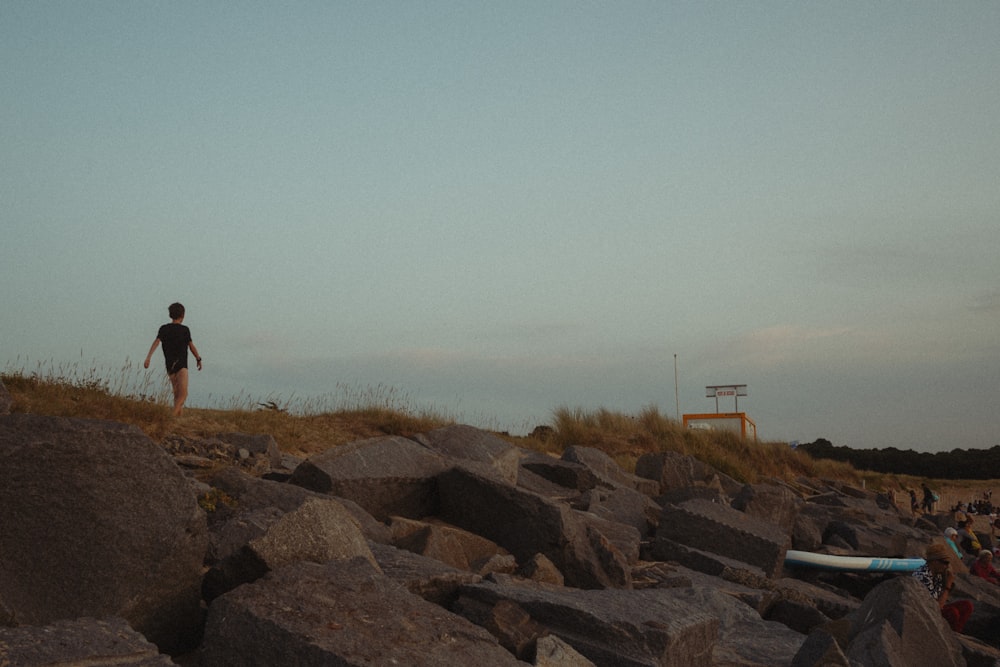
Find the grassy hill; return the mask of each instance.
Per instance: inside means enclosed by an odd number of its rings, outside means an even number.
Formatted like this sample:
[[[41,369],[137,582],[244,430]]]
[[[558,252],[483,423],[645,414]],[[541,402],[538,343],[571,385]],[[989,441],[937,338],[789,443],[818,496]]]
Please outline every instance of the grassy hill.
[[[116,372],[70,364],[51,364],[31,370],[9,368],[0,376],[14,400],[13,412],[113,420],[133,424],[157,442],[169,435],[206,438],[221,432],[267,433],[273,436],[283,451],[302,457],[351,441],[383,435],[408,436],[453,423],[447,415],[408,409],[405,399],[388,387],[353,389],[337,399],[285,402],[240,396],[230,398],[223,409],[186,408],[184,416],[175,419],[169,412],[169,391],[149,373],[128,366]],[[813,459],[778,442],[744,442],[730,433],[686,430],[652,406],[632,415],[603,410],[589,411],[561,408],[553,412],[551,423],[526,437],[497,434],[519,446],[558,455],[571,444],[600,448],[630,470],[639,456],[647,452],[675,451],[698,458],[740,481],[753,482],[769,477],[791,480],[801,476],[833,478],[861,485],[864,476],[847,464]],[[869,480],[878,484],[893,483],[881,474]]]

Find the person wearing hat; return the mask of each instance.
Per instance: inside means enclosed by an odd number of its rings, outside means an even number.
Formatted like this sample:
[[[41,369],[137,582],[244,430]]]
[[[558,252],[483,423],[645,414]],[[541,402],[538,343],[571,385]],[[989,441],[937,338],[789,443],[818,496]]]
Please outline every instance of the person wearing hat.
[[[937,602],[942,616],[955,632],[962,632],[965,624],[973,611],[972,601],[960,600],[949,602],[950,593],[954,585],[954,576],[950,568],[951,550],[944,544],[935,543],[928,546],[925,551],[925,564],[913,572],[912,576],[922,583],[931,595]]]
[[[982,578],[994,584],[1000,585],[1000,575],[994,567],[992,563],[993,559],[993,555],[991,551],[984,549],[979,552],[977,559],[973,564],[970,569],[973,574]]]

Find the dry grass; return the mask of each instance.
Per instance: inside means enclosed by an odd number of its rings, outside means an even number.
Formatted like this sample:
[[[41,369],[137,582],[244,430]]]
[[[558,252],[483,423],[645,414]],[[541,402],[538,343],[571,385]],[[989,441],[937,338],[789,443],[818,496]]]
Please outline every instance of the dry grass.
[[[270,433],[283,451],[301,457],[356,440],[385,435],[409,436],[454,423],[454,418],[433,411],[411,409],[409,397],[390,387],[339,386],[336,394],[307,399],[256,398],[243,394],[221,402],[221,407],[204,409],[188,408],[180,419],[171,416],[169,392],[162,377],[128,364],[120,371],[110,372],[92,365],[47,363],[29,369],[8,366],[1,378],[14,399],[13,411],[58,416],[105,419],[135,424],[157,442],[169,435],[207,438],[222,432]],[[920,484],[915,480],[855,471],[849,464],[812,459],[780,442],[744,442],[737,435],[724,432],[685,430],[677,421],[661,415],[655,407],[646,408],[634,416],[601,409],[590,412],[560,408],[554,412],[550,432],[527,437],[496,434],[519,446],[558,455],[571,445],[594,447],[610,454],[625,470],[634,470],[636,460],[647,452],[674,451],[700,459],[739,481],[754,482],[769,478],[791,480],[805,476],[840,480],[874,489],[891,488],[902,490]]]
[[[785,443],[744,441],[736,434],[718,431],[685,430],[677,421],[661,415],[656,407],[649,407],[632,416],[601,409],[593,412],[560,408],[555,413],[553,446],[560,449],[573,444],[597,447],[605,451],[626,469],[633,470],[638,457],[647,452],[673,451],[692,456],[711,465],[720,471],[740,481],[752,483],[765,478],[794,479],[801,476],[824,477],[857,483],[861,481],[860,475],[850,465],[827,461],[817,461],[792,449]]]
[[[402,402],[406,399],[390,388],[343,388],[336,399],[341,407],[332,407],[333,395],[305,401],[256,400],[245,394],[229,400],[226,408],[186,408],[182,417],[172,417],[170,392],[164,383],[154,383],[152,373],[127,364],[120,372],[112,373],[93,365],[46,363],[30,369],[10,367],[0,376],[14,400],[13,412],[28,413],[77,418],[107,419],[136,425],[153,439],[159,441],[170,434],[191,437],[210,437],[222,432],[266,433],[273,436],[283,451],[299,456],[307,456],[330,447],[365,438],[386,435],[412,435],[453,423],[448,417],[431,412],[410,410]]]

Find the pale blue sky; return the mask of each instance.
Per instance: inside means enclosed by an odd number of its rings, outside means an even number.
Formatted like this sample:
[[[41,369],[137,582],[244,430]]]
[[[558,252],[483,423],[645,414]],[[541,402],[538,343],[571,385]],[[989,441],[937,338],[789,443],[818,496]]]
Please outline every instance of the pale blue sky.
[[[750,396],[740,401],[766,440],[828,440],[853,447],[982,448],[1000,444],[1000,46],[1000,3],[968,2],[455,2],[32,2],[0,2],[0,276],[5,294],[0,322],[0,362],[93,359],[114,369],[142,359],[172,300],[182,301],[207,368],[192,377],[191,405],[241,394],[321,396],[340,384],[395,387],[416,407],[430,406],[474,424],[522,432],[548,420],[557,406],[637,412],[649,404],[675,415],[674,354],[678,355],[681,412],[711,411],[704,385],[747,383]]]

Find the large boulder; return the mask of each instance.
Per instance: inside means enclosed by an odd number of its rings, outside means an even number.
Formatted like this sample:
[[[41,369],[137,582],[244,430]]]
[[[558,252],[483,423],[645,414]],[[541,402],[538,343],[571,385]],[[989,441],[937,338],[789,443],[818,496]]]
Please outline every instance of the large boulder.
[[[656,592],[662,597],[668,596],[686,608],[695,609],[719,619],[719,637],[714,649],[713,657],[715,664],[754,666],[789,665],[805,640],[805,636],[781,623],[762,619],[755,609],[717,586],[696,585],[689,587],[678,587]]]
[[[381,573],[363,558],[322,564],[301,563],[282,568],[251,584],[242,586],[218,598],[210,608],[200,659],[201,665],[216,667],[243,667],[285,665],[316,667],[331,665],[422,665],[428,667],[451,667],[462,664],[499,666],[519,664],[487,631],[411,593]]]
[[[535,628],[536,639],[546,633],[557,635],[588,659],[599,665],[660,666],[692,667],[699,665],[713,665],[713,650],[719,634],[719,620],[663,590],[624,591],[620,590],[575,590],[522,582],[499,576],[493,581],[463,586],[453,609],[464,616],[479,621],[496,616],[494,610],[499,604],[509,608],[514,604],[530,621],[523,628]]]
[[[663,452],[647,453],[640,456],[636,463],[635,472],[637,476],[656,481],[660,487],[660,493],[686,489],[693,487],[709,488],[727,496],[733,496],[739,493],[742,487],[740,483],[709,465],[691,456],[676,452],[669,451]]]
[[[592,447],[576,446],[570,446],[563,452],[562,460],[583,465],[593,473],[601,484],[614,488],[624,487],[636,490],[649,496],[657,496],[660,492],[660,484],[656,481],[641,477],[623,470],[610,456],[601,450]]]
[[[583,464],[556,458],[542,453],[530,452],[521,458],[520,465],[522,471],[526,470],[566,489],[583,492],[592,489],[597,485],[598,481],[596,476],[588,467]]]
[[[785,486],[776,484],[746,484],[732,501],[731,506],[735,509],[742,511],[751,516],[757,517],[778,525],[785,531],[792,531],[801,501],[793,491]]]
[[[135,427],[112,422],[19,415],[0,416],[0,507],[4,508],[0,538],[0,605],[16,624],[44,625],[64,618],[120,616],[165,651],[181,651],[196,639],[201,620],[199,592],[202,562],[207,546],[206,516],[199,506],[192,486],[168,455]]]
[[[227,521],[234,516],[258,510],[276,510],[282,513],[295,510],[310,498],[329,498],[330,496],[291,484],[256,477],[247,474],[236,468],[224,468],[206,478],[212,487],[232,499],[231,503],[224,501],[217,503],[215,510],[209,513],[209,525],[214,535],[214,524]],[[391,538],[388,528],[373,517],[356,503],[345,498],[335,497],[338,503],[348,510],[357,522],[366,538],[383,543],[391,543]]]
[[[0,628],[0,665],[13,666],[88,666],[113,665],[117,667],[170,667],[176,664],[167,656],[159,652],[157,647],[131,628],[124,619],[115,617],[100,619],[89,618],[55,621],[45,626],[23,626],[16,628]]]
[[[480,575],[446,565],[440,561],[389,545],[370,543],[374,555],[382,572],[414,594],[436,604],[446,607],[457,597],[457,590],[462,584],[477,583],[483,579]]]
[[[584,493],[574,502],[573,506],[612,521],[618,522],[635,528],[643,538],[648,538],[654,533],[662,510],[650,497],[632,489],[624,487],[619,487],[614,489],[596,488]]]
[[[909,576],[901,576],[882,583],[868,594],[859,608],[840,621],[835,621],[813,630],[792,663],[796,667],[812,667],[822,665],[884,665],[888,667],[910,667],[914,665],[957,666],[966,664],[957,636],[942,617],[937,605],[920,582]]]
[[[667,549],[670,545],[677,543],[701,551],[717,554],[749,564],[760,569],[769,576],[777,576],[781,571],[786,551],[790,544],[790,537],[777,525],[720,504],[696,499],[677,505],[666,505],[663,510],[653,547],[654,555]]]
[[[516,484],[518,475],[518,465],[521,455],[520,450],[492,433],[465,425],[451,425],[415,436],[417,441],[441,455],[459,462],[478,464],[486,467],[511,484]]]
[[[515,559],[499,546],[486,538],[438,521],[421,521],[399,517],[393,517],[390,527],[394,546],[441,562],[455,568],[479,574],[487,574],[484,569],[499,558],[506,556],[509,561],[509,570],[514,571]]]
[[[297,508],[286,513],[258,510],[249,515],[242,515],[227,522],[224,527],[238,527],[246,541],[242,544],[232,539],[230,531],[221,531],[230,539],[229,552],[206,573],[203,588],[204,597],[209,600],[239,585],[253,581],[270,571],[289,564],[302,561],[321,563],[337,559],[364,558],[377,568],[377,563],[357,522],[343,506],[332,498],[308,498]]]
[[[378,520],[384,521],[392,514],[416,519],[437,513],[436,477],[453,464],[449,460],[412,440],[397,436],[369,439],[331,448],[306,460],[295,469],[288,482],[311,490],[349,499],[357,503]]]
[[[610,541],[612,537],[602,532],[600,517],[585,517],[563,504],[499,481],[495,478],[482,476],[461,468],[455,468],[439,476],[440,517],[449,523],[487,538],[503,547],[516,557],[518,564],[525,564],[538,553],[544,554],[561,570],[568,585],[584,588],[627,587],[631,584],[627,557]],[[624,526],[631,530],[638,546],[638,531]]]

